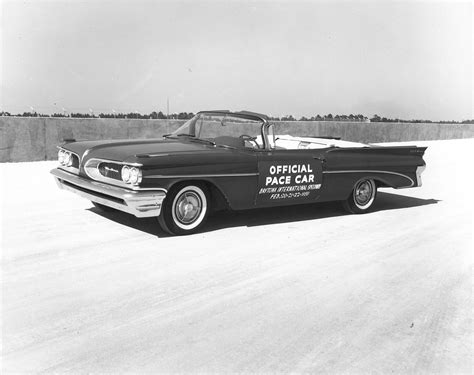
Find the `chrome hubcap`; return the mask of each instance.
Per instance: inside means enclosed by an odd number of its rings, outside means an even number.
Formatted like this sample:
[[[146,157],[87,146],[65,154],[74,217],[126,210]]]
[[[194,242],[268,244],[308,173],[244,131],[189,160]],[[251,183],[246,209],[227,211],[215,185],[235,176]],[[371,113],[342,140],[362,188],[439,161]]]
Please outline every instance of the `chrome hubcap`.
[[[373,192],[373,188],[372,184],[368,181],[361,181],[357,186],[355,190],[355,199],[357,203],[358,204],[362,206],[367,204],[369,202],[372,197]]]
[[[177,220],[184,224],[189,224],[194,222],[199,216],[202,210],[202,203],[200,197],[194,192],[189,191],[184,193],[180,196],[176,202],[175,209],[175,213]]]

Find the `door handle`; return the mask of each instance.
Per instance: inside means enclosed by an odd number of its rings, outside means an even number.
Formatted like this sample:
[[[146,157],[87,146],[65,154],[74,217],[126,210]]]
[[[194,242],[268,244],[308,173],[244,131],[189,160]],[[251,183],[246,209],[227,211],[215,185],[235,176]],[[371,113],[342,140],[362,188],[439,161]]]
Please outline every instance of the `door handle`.
[[[314,156],[313,159],[318,160],[324,163],[326,160],[324,156]]]

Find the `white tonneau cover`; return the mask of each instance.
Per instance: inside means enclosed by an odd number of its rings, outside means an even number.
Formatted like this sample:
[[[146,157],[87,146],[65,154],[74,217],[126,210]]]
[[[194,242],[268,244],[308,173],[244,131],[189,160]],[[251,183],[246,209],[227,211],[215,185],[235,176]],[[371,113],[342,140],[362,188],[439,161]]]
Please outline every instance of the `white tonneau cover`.
[[[296,137],[289,135],[275,135],[276,140],[275,144],[277,148],[288,149],[315,149],[332,147],[349,148],[357,148],[370,147],[370,145],[356,142],[352,142],[340,140],[332,139],[321,138],[311,137]]]

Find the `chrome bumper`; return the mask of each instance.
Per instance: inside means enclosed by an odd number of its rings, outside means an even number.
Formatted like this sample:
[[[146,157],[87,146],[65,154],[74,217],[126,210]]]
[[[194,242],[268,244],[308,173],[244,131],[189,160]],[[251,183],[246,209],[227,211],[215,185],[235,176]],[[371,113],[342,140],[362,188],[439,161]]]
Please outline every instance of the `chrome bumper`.
[[[422,186],[422,182],[421,175],[425,169],[426,167],[426,165],[421,166],[417,167],[416,172],[416,185],[417,187],[421,187]]]
[[[166,195],[165,191],[157,190],[135,191],[110,185],[95,181],[88,180],[80,176],[56,168],[50,171],[61,189],[70,191],[94,202],[125,212],[132,214],[137,217],[152,217],[160,215],[162,203]]]

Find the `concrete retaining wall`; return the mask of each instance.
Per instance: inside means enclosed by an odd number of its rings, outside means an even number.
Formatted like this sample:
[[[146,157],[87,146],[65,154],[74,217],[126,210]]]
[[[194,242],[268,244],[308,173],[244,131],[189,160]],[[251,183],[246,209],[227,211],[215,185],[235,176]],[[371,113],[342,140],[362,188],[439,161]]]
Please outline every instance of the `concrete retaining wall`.
[[[87,119],[0,117],[0,162],[13,162],[47,160],[54,160],[57,156],[57,145],[62,143],[64,138],[87,139],[91,140],[100,139],[130,139],[159,137],[164,134],[170,133],[184,122],[180,120],[145,120],[123,119]],[[336,136],[346,140],[362,142],[385,142],[474,138],[474,124],[394,123],[326,122],[277,122],[276,134],[287,134],[313,136]]]
[[[334,136],[339,137],[344,140],[369,143],[386,142],[397,142],[408,141],[474,138],[474,124],[449,124],[427,123],[368,123],[354,122],[317,121],[313,122],[277,122],[276,134],[288,134],[314,136]]]
[[[171,132],[179,127],[184,122],[180,120],[145,120],[123,119],[90,119],[46,118],[0,117],[0,162],[13,162],[47,160],[53,160],[57,158],[57,150],[56,146],[62,143],[64,139],[71,138],[78,140],[121,139],[154,138]]]

